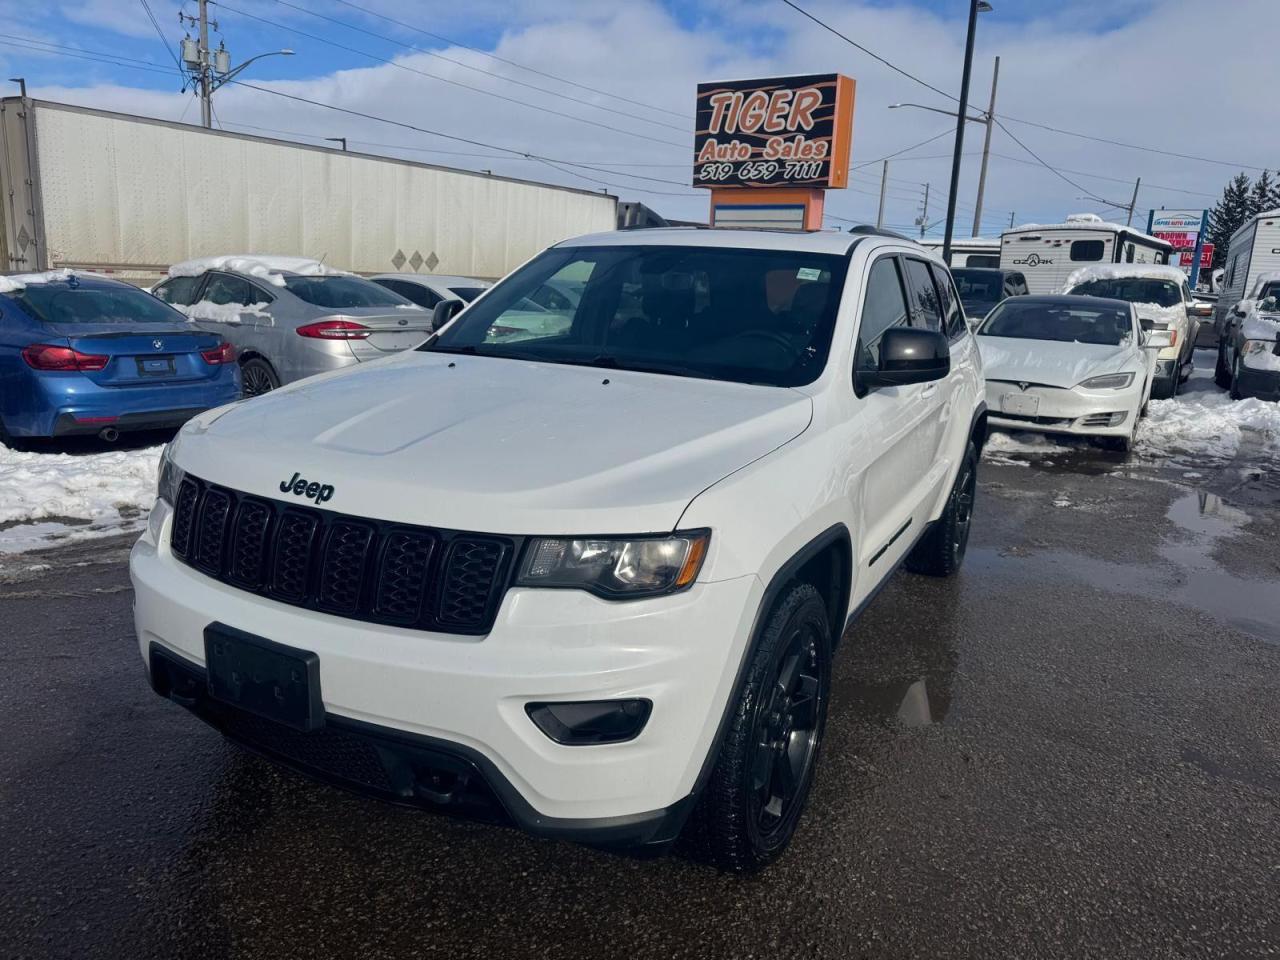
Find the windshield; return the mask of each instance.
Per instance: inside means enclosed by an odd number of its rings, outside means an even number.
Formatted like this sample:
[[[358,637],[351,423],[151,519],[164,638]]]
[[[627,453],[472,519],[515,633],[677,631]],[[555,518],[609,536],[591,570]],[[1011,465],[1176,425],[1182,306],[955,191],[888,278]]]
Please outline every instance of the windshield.
[[[189,322],[185,316],[151,295],[139,289],[126,287],[101,288],[73,287],[61,284],[33,284],[12,295],[32,315],[45,324],[97,324],[108,323],[131,324]]]
[[[1132,277],[1121,278],[1100,278],[1081,283],[1071,290],[1071,294],[1122,300],[1133,303],[1153,303],[1162,307],[1172,307],[1182,303],[1181,287],[1170,281],[1152,278]]]
[[[330,276],[312,277],[292,275],[285,277],[285,288],[309,304],[329,308],[390,307],[411,304],[409,300],[374,282],[356,276]]]
[[[848,260],[829,254],[690,246],[639,245],[551,249],[506,279],[421,349],[635,370],[779,386],[794,386],[813,382],[825,365]]]
[[[1280,302],[1280,282],[1268,282],[1261,290],[1257,298],[1260,302],[1270,297],[1276,298]]]
[[[1003,274],[998,271],[960,268],[952,270],[952,275],[956,283],[960,298],[967,312],[973,314],[984,314],[993,306],[1005,297]]]
[[[977,333],[982,336],[1106,345],[1120,345],[1130,341],[1133,333],[1130,310],[1119,306],[1083,306],[1074,304],[1027,302],[1026,298],[1014,298],[1005,301],[991,313]]]

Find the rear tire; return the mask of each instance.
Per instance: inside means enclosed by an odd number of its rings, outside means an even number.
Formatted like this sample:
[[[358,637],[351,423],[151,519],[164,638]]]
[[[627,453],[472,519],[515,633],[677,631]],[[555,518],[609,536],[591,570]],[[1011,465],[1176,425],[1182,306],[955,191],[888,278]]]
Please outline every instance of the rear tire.
[[[269,362],[259,357],[252,357],[241,364],[242,388],[242,394],[244,398],[256,397],[276,389],[281,385],[279,379]]]
[[[915,573],[939,577],[949,577],[960,569],[966,551],[976,490],[978,455],[976,446],[970,440],[942,515],[906,558],[906,568]]]
[[[685,832],[684,842],[692,856],[733,873],[755,873],[777,859],[791,842],[811,787],[825,724],[830,686],[831,636],[826,604],[818,590],[808,583],[791,586],[773,610],[751,658],[711,774]]]
[[[1241,362],[1240,357],[1237,356],[1232,372],[1229,389],[1229,396],[1231,400],[1236,401],[1244,399],[1239,384],[1239,377]]]

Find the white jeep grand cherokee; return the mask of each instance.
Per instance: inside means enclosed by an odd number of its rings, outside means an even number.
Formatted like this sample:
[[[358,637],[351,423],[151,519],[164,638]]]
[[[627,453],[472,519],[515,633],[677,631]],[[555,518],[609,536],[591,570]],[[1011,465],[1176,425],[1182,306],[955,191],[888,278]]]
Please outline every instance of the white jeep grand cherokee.
[[[946,266],[911,241],[884,235],[663,229],[587,236],[551,247],[484,294],[417,350],[289,386],[197,417],[176,436],[163,459],[159,500],[131,559],[139,643],[154,687],[245,746],[312,775],[395,801],[507,820],[534,834],[610,846],[662,848],[684,831],[709,859],[730,870],[758,870],[786,848],[811,787],[830,694],[832,653],[848,625],[899,565],[938,576],[955,572],[965,552],[986,415],[980,361]],[[527,305],[545,284],[581,292],[571,306],[529,328]]]

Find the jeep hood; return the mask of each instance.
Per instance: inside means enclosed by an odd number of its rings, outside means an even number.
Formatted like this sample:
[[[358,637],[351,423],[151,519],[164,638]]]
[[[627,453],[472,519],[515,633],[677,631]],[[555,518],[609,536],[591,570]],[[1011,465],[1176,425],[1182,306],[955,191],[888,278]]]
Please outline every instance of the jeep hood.
[[[1128,344],[1116,346],[1002,337],[978,336],[985,379],[1040,384],[1063,388],[1071,388],[1092,377],[1130,369],[1135,348]]]
[[[393,521],[506,534],[635,533],[672,530],[689,502],[710,485],[800,435],[811,421],[811,399],[794,390],[606,369],[411,351],[388,359],[306,380],[266,395],[199,416],[180,433],[172,452],[178,466],[207,480],[261,496],[311,506],[311,501],[280,489],[293,475],[334,488],[325,509]]]

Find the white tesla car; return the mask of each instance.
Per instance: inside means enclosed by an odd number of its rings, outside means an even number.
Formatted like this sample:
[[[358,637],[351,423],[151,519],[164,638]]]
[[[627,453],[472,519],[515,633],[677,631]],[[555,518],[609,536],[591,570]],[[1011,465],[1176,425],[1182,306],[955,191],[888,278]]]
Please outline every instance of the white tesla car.
[[[1143,331],[1133,304],[1122,301],[1080,296],[1022,296],[1003,301],[986,319],[977,331],[986,379],[989,422],[992,427],[1103,437],[1111,446],[1128,451],[1137,425],[1149,399],[1159,350],[1170,345],[1169,331]]]

